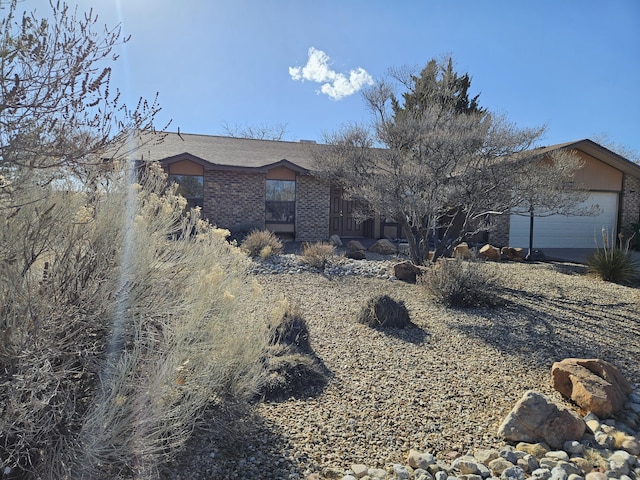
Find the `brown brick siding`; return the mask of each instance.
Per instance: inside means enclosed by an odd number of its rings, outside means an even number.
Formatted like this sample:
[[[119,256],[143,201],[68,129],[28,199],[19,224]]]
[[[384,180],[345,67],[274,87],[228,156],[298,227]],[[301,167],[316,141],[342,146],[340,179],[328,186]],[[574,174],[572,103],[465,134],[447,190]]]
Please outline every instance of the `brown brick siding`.
[[[501,215],[493,215],[491,220],[492,226],[489,232],[488,241],[491,245],[499,247],[509,246],[510,215],[508,211]]]
[[[630,235],[633,231],[632,224],[640,222],[640,179],[625,174],[623,178],[623,188],[621,198],[620,211],[621,209],[619,231],[626,235]],[[634,244],[640,245],[640,239],[634,237]]]
[[[297,178],[296,193],[296,241],[326,241],[329,237],[329,221],[330,189],[328,184],[316,177],[308,175],[299,175]]]
[[[252,229],[265,229],[265,174],[215,170],[205,170],[204,179],[204,197],[203,216],[209,219],[212,224],[235,231],[248,231]]]

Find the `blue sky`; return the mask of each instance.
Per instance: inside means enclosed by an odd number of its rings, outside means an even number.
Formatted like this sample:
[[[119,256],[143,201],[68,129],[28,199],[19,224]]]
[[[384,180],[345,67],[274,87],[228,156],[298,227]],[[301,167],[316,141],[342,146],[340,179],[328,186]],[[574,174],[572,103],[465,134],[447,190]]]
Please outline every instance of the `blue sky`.
[[[323,133],[334,131],[342,125],[370,119],[357,87],[383,77],[390,67],[423,66],[433,57],[452,55],[458,72],[472,75],[471,94],[479,93],[481,106],[504,114],[521,128],[546,124],[549,130],[539,144],[545,145],[604,135],[611,141],[640,152],[640,2],[636,0],[455,0],[225,0],[78,0],[81,10],[91,6],[104,24],[122,23],[124,32],[133,35],[116,66],[113,81],[129,98],[152,97],[158,91],[162,109],[158,126],[171,119],[170,131],[225,135],[225,127],[286,124],[285,140],[322,140]],[[46,11],[44,0],[25,0],[19,7]],[[303,69],[311,59],[317,68]]]

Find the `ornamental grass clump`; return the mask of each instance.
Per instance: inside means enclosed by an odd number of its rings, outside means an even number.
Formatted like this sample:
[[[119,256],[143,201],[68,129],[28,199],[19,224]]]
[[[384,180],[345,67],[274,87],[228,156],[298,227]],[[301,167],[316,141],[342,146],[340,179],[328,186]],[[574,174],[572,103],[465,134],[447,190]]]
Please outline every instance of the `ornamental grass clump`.
[[[405,328],[411,324],[408,310],[403,301],[397,301],[387,295],[381,295],[370,298],[360,311],[358,318],[358,322],[373,328]]]
[[[242,242],[241,247],[250,257],[255,257],[260,256],[263,260],[268,258],[271,256],[280,254],[283,249],[283,243],[273,232],[266,230],[252,230],[244,239]]]
[[[427,293],[436,303],[446,306],[460,308],[494,306],[500,302],[497,294],[502,284],[500,276],[492,265],[480,260],[464,260],[460,258],[443,258],[434,264],[426,274],[422,275],[420,281]]]
[[[610,243],[605,227],[602,231],[603,247],[598,249],[586,259],[587,266],[590,272],[596,275],[605,281],[622,284],[629,284],[638,279],[638,264],[629,246],[633,236],[624,243],[622,235],[619,236],[619,246],[616,245],[612,238]]]
[[[323,270],[327,264],[334,262],[337,257],[335,246],[324,242],[314,242],[312,243],[304,243],[302,250],[302,261],[311,267]]]

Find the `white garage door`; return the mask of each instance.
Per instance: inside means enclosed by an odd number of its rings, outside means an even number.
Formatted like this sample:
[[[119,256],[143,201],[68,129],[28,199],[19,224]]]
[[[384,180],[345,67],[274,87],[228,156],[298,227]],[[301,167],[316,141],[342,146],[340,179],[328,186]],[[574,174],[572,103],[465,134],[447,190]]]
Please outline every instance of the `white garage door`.
[[[534,238],[533,242],[534,248],[595,248],[597,242],[598,246],[602,246],[602,237],[601,232],[604,225],[609,235],[616,230],[616,224],[618,208],[618,193],[613,192],[592,192],[587,200],[581,205],[587,208],[597,204],[600,210],[597,216],[576,216],[554,215],[547,217],[535,217],[534,222]],[[510,222],[510,246],[528,248],[529,242],[529,224],[530,220],[528,216],[511,215]]]

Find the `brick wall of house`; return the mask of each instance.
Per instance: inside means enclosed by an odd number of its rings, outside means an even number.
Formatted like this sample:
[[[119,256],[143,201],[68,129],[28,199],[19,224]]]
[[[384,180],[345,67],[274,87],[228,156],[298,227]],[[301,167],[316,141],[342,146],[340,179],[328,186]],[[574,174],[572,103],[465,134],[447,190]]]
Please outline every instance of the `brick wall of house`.
[[[296,241],[326,241],[329,237],[329,221],[330,189],[328,184],[313,176],[307,175],[299,175],[297,178],[296,191]]]
[[[212,224],[235,231],[249,231],[253,229],[265,229],[265,174],[215,170],[205,170],[204,177],[204,199],[203,214]]]
[[[499,247],[509,246],[510,216],[508,212],[502,215],[493,215],[491,220],[492,226],[488,236],[488,241],[491,245]]]
[[[625,174],[623,178],[623,185],[620,209],[621,207],[620,223],[619,228],[622,233],[629,234],[632,230],[631,224],[640,222],[640,179],[629,175]],[[639,245],[640,243],[640,239],[634,238],[634,244]]]

